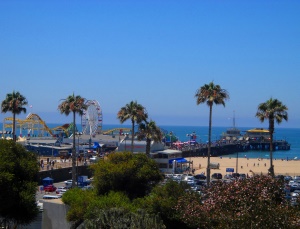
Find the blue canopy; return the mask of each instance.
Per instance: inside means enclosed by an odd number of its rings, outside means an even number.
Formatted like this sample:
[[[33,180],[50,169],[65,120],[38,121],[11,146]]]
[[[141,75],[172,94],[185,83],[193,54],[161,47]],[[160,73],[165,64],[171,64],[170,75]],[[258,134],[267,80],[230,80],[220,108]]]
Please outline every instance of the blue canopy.
[[[94,142],[94,144],[92,148],[94,149],[101,148],[101,147],[98,142]]]
[[[179,163],[187,163],[188,161],[184,158],[174,158],[176,159],[171,159],[169,160],[169,164],[172,164],[173,161],[176,160],[178,164]]]
[[[53,181],[53,179],[49,177],[47,177],[42,180],[44,181]]]
[[[43,179],[42,182],[44,187],[49,186],[47,185],[52,185],[53,183],[53,179],[49,177],[47,177]]]

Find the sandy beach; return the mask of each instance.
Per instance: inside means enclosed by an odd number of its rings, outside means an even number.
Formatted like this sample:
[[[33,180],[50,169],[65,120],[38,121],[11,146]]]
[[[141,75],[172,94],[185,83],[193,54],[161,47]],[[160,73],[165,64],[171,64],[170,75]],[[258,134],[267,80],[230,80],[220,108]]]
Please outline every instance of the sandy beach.
[[[258,174],[268,174],[268,169],[270,165],[270,159],[261,159],[255,158],[257,159],[238,158],[238,173],[244,173],[249,175]],[[276,159],[278,160],[273,160],[275,175],[288,175],[293,176],[300,175],[300,160],[280,160]],[[211,162],[220,163],[220,169],[211,169],[211,174],[216,173],[222,173],[224,176],[226,173],[226,168],[233,168],[236,173],[236,162],[237,162],[236,158],[212,157],[210,159]],[[185,158],[192,161],[193,161],[193,167],[196,171],[195,170],[195,175],[203,172],[206,173],[207,163],[207,157],[194,157],[190,158]]]
[[[247,159],[247,158],[242,157],[238,159],[238,173],[244,173],[249,175],[258,174],[267,174],[270,163],[270,159],[260,159],[256,158],[256,159],[251,158]],[[300,176],[300,160],[278,160],[273,160],[275,174],[277,175],[282,174],[280,175]],[[211,174],[216,173],[222,173],[224,176],[226,173],[226,168],[233,168],[236,173],[236,162],[237,162],[236,158],[212,157],[211,156],[210,161],[221,164],[219,169],[211,169]],[[206,173],[207,163],[207,157],[193,157],[185,159],[193,161],[193,167],[195,170],[195,175],[203,172]],[[68,167],[72,166],[71,160],[67,160],[66,162],[61,162],[60,158],[53,158],[57,161],[53,169]],[[40,171],[47,170],[46,164],[43,170],[40,167]],[[82,165],[84,163],[79,161],[78,165]],[[46,158],[41,158],[46,163]]]

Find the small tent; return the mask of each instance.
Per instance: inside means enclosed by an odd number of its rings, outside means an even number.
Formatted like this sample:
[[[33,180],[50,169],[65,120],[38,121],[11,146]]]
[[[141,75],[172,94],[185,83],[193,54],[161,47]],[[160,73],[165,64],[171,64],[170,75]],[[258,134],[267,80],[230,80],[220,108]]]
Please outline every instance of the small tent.
[[[43,186],[45,187],[49,185],[53,185],[53,179],[49,177],[47,177],[43,179]]]

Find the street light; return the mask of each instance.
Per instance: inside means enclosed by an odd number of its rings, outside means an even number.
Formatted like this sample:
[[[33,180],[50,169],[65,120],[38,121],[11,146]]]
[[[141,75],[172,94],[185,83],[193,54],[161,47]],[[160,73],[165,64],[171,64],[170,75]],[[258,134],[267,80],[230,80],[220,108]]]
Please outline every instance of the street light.
[[[238,173],[238,152],[237,150],[236,163],[236,173]]]
[[[53,160],[53,147],[54,143],[52,143],[52,155],[51,160]]]
[[[78,136],[78,155],[80,151],[79,144],[79,139],[82,134],[82,132],[77,132],[74,134]]]
[[[193,140],[196,139],[196,135],[195,131],[190,134],[185,135],[188,137],[189,137],[189,149],[190,163],[191,161],[191,150],[192,152],[191,142],[192,138]]]
[[[77,186],[78,184],[78,158],[80,150],[79,145],[79,138],[82,134],[82,132],[77,132],[74,134],[78,136],[78,155],[76,157],[76,174]]]

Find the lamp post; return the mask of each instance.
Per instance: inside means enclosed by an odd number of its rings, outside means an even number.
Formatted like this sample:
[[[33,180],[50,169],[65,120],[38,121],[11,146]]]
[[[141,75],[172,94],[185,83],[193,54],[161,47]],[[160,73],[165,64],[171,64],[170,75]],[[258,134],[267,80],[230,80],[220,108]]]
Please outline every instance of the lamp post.
[[[52,143],[52,155],[51,160],[53,160],[53,147],[54,143]]]
[[[170,149],[172,146],[172,132],[169,133],[170,139]]]
[[[236,173],[238,173],[238,153],[237,151],[236,162]]]
[[[40,151],[39,153],[40,149],[39,142],[38,144],[38,149],[37,149],[39,161],[40,161]]]
[[[196,134],[195,131],[190,134],[185,135],[188,137],[189,137],[189,149],[190,163],[191,161],[191,153],[192,149],[191,144],[191,140],[196,138]]]
[[[82,134],[82,132],[77,132],[74,134],[78,136],[78,154],[76,154],[76,173],[77,187],[78,185],[78,157],[80,154],[79,155],[80,150],[79,145],[79,139]]]

